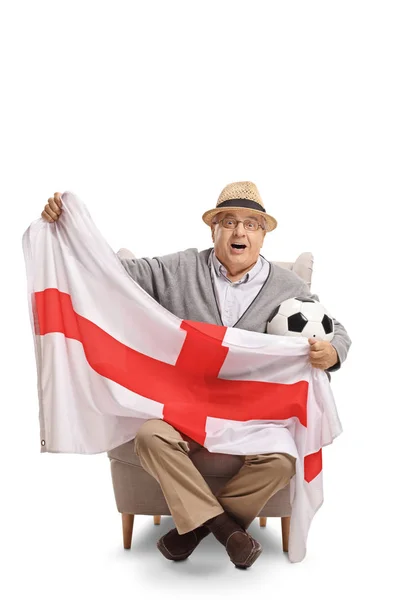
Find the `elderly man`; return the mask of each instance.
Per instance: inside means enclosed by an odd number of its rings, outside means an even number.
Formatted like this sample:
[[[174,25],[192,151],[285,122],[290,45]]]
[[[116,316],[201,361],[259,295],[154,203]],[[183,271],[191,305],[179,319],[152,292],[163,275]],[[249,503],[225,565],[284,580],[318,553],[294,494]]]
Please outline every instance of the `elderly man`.
[[[301,296],[319,300],[318,296],[310,293],[304,281],[294,273],[269,262],[260,253],[266,234],[277,227],[277,221],[266,212],[257,187],[250,181],[230,183],[222,190],[215,207],[204,213],[203,220],[210,227],[214,247],[199,252],[194,248],[160,257],[148,258],[122,259],[122,264],[132,278],[151,296],[164,307],[181,319],[210,323],[265,333],[268,318],[276,306],[288,298]],[[249,568],[262,552],[262,547],[246,530],[270,497],[287,484],[295,473],[295,458],[288,454],[278,453],[244,456],[241,469],[214,495],[189,456],[201,446],[162,420],[152,419],[144,423],[135,437],[134,448],[144,469],[159,482],[176,527],[159,539],[157,547],[167,559],[178,561],[186,559],[194,550],[202,539],[211,532],[225,547],[230,560],[239,568]],[[329,372],[338,370],[347,356],[351,341],[344,327],[334,318],[335,333],[332,343],[309,339],[311,365]],[[62,211],[61,194],[57,193],[49,200],[41,216],[49,222],[57,221]]]

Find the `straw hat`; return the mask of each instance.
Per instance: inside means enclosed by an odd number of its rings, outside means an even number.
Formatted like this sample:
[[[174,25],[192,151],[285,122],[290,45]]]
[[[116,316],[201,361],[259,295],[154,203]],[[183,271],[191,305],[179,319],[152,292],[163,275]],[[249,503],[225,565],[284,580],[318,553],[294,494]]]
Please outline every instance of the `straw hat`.
[[[220,194],[215,208],[207,211],[203,214],[202,219],[207,225],[211,226],[213,218],[217,213],[228,210],[231,211],[246,209],[255,214],[263,215],[267,223],[266,230],[271,231],[276,228],[277,222],[275,218],[266,213],[261,197],[255,184],[250,181],[242,181],[228,184],[224,188]]]

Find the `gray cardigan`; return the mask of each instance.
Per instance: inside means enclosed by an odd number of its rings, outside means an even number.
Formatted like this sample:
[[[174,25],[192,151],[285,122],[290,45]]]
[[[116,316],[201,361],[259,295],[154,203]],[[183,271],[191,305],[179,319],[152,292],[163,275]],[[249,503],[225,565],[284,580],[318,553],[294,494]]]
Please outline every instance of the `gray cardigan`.
[[[160,257],[148,258],[120,259],[122,264],[130,276],[152,297],[165,308],[181,319],[223,325],[217,302],[208,260],[212,247],[199,252],[195,247],[189,249]],[[270,272],[260,291],[233,327],[262,333],[266,332],[267,320],[274,309],[286,299],[298,296],[319,300],[319,296],[310,293],[308,286],[296,273],[270,262]],[[334,318],[335,334],[331,342],[337,351],[340,360],[326,371],[332,372],[339,369],[346,358],[352,342],[343,325]]]

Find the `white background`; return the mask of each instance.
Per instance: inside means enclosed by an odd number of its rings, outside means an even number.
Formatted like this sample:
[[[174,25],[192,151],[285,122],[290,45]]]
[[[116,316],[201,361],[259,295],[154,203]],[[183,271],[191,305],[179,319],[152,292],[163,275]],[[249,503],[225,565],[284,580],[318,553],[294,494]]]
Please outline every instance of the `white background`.
[[[1,537],[4,598],[114,598],[156,594],[163,598],[213,596],[224,592],[237,599],[256,594],[282,598],[330,598],[377,595],[396,598],[398,550],[397,442],[399,393],[397,384],[399,311],[397,289],[399,250],[398,224],[400,136],[399,34],[399,2],[342,1],[246,2],[205,1],[13,2],[1,3],[0,26],[1,84],[1,308],[2,322],[1,369],[2,430],[1,443]],[[183,564],[170,563],[156,550],[156,540],[174,525],[168,516],[155,528],[151,517],[136,516],[131,551],[123,551],[120,518],[115,505],[107,456],[40,455],[36,367],[28,310],[21,236],[55,191],[74,191],[86,205],[97,226],[114,251],[126,246],[138,256],[156,256],[191,247],[202,249],[212,246],[210,231],[200,216],[214,205],[227,182],[254,180],[269,212],[278,220],[278,228],[266,236],[262,254],[270,260],[292,261],[304,250],[315,254],[312,290],[347,330],[354,344],[342,369],[332,375],[332,385],[344,432],[324,453],[325,502],[312,523],[305,561],[292,565],[280,548],[280,520],[271,518],[265,530],[255,521],[249,529],[265,549],[253,567],[245,572],[234,569],[221,545],[210,535]]]

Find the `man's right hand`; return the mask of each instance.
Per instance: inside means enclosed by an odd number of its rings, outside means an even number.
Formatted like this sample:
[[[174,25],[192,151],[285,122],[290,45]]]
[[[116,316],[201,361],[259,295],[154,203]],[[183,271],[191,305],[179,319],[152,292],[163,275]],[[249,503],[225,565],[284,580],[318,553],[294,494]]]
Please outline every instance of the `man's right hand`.
[[[48,203],[46,205],[40,216],[48,222],[52,223],[58,220],[60,216],[62,211],[62,207],[61,194],[60,192],[56,192],[53,197],[48,199]]]

